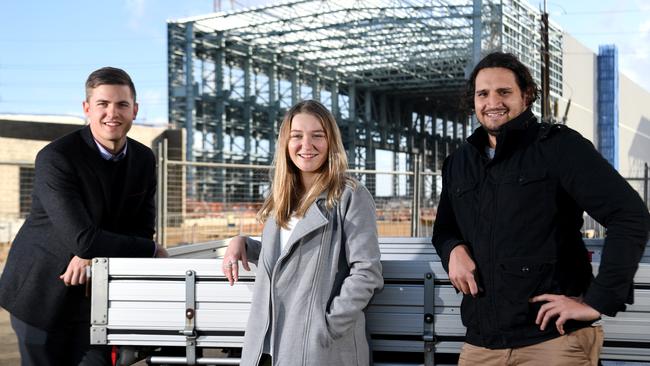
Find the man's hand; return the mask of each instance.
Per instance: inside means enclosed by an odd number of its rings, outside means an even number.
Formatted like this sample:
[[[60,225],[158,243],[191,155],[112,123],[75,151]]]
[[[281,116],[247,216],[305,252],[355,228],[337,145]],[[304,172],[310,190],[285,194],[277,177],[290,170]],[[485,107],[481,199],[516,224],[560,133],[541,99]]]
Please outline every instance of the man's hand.
[[[231,239],[222,261],[223,271],[228,279],[231,286],[237,281],[239,272],[238,261],[241,260],[243,268],[247,271],[250,271],[247,259],[246,246],[246,237],[242,236],[236,236]]]
[[[169,257],[169,255],[165,248],[161,245],[157,243],[156,244],[156,252],[154,257],[157,258],[165,258]]]
[[[558,317],[555,323],[557,330],[561,335],[565,335],[564,324],[571,319],[581,321],[589,321],[598,319],[601,315],[600,312],[583,302],[581,298],[569,297],[564,295],[544,294],[533,297],[528,301],[533,302],[547,301],[541,307],[537,315],[536,324],[540,325],[540,329],[544,330],[553,317]]]
[[[91,262],[89,259],[84,259],[77,256],[74,256],[70,261],[66,270],[65,273],[59,276],[66,286],[74,286],[84,284],[86,283],[86,268],[90,266]]]
[[[464,294],[468,295],[470,294],[475,297],[480,292],[476,280],[476,266],[469,252],[467,245],[463,244],[459,244],[450,252],[449,269],[449,277],[454,287]]]

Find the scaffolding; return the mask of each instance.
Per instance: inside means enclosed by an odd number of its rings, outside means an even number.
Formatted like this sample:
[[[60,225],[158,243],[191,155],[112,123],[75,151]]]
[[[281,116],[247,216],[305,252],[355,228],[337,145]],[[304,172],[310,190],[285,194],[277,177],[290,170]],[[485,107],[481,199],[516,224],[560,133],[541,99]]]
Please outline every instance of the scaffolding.
[[[393,170],[412,170],[416,160],[421,171],[438,171],[445,157],[462,142],[471,131],[470,120],[459,102],[476,53],[474,37],[480,37],[480,51],[505,50],[519,55],[539,79],[539,13],[521,0],[488,1],[472,0],[296,0],[242,10],[216,13],[168,22],[169,118],[174,127],[187,129],[186,161],[269,165],[272,160],[278,126],[287,108],[303,99],[319,99],[333,112],[340,127],[351,168],[376,169],[378,149],[393,152]],[[188,190],[196,193],[202,201],[225,200],[229,189],[250,194],[250,200],[259,198],[266,182],[243,185],[244,178],[225,171],[205,175],[198,170],[188,173]],[[551,25],[551,94],[561,95],[561,30]],[[408,196],[413,193],[396,188],[392,191]],[[480,19],[478,31],[473,27],[473,19]],[[376,182],[364,182],[373,192]]]
[[[618,169],[619,151],[619,135],[618,130],[619,122],[618,103],[619,95],[618,62],[618,52],[615,45],[600,45],[597,60],[598,115],[597,134],[598,142],[597,146],[604,158],[616,169]]]

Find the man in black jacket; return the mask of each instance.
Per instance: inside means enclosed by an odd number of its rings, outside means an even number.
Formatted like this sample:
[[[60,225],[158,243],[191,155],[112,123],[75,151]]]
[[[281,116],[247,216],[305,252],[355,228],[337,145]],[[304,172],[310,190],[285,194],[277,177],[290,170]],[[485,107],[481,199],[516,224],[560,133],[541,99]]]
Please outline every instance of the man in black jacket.
[[[632,300],[633,278],[648,238],[650,219],[647,209],[638,195],[585,138],[565,126],[538,123],[530,108],[537,97],[537,88],[527,68],[511,54],[496,52],[485,57],[474,69],[469,80],[467,97],[481,125],[458,150],[448,157],[443,166],[443,187],[432,240],[454,287],[464,294],[461,309],[463,323],[467,328],[466,341],[461,352],[459,365],[512,365],[525,363],[533,365],[597,365],[603,339],[602,328],[593,324],[602,314],[613,316]],[[608,229],[598,275],[593,278],[589,257],[580,233],[583,210]]]
[[[90,124],[47,145],[37,154],[31,212],[14,240],[0,283],[0,305],[11,313],[11,323],[17,335],[23,365],[110,365],[110,354],[108,347],[89,346],[90,303],[85,293],[86,269],[92,257],[166,257],[166,250],[152,240],[155,226],[155,162],[152,150],[126,136],[137,114],[136,91],[129,75],[121,69],[106,67],[91,73],[86,82],[86,98],[82,107]]]

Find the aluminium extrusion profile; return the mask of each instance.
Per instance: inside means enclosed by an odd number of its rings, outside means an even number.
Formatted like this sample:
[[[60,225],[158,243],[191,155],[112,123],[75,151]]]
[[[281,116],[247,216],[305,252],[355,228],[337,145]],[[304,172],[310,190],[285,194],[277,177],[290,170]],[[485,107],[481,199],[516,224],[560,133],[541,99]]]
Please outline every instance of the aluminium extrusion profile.
[[[94,344],[145,346],[170,346],[187,347],[187,339],[183,332],[192,329],[197,333],[195,348],[241,348],[255,273],[242,271],[238,282],[231,288],[221,270],[221,259],[168,259],[96,258],[93,262],[92,322],[91,339]],[[373,350],[388,352],[406,352],[421,353],[433,344],[433,352],[426,365],[433,364],[434,353],[459,353],[465,331],[460,318],[460,297],[449,283],[447,275],[427,238],[380,238],[383,272],[386,283],[384,289],[376,294],[366,312]],[[616,317],[603,319],[606,341],[602,354],[603,359],[626,360],[650,360],[650,336],[646,333],[650,323],[650,263],[644,260],[635,277],[635,304],[630,306]],[[187,328],[187,269],[194,270],[195,308],[193,327]],[[212,362],[210,358],[197,357],[194,363]],[[188,365],[188,358],[180,357],[175,362]],[[202,249],[203,253],[215,253],[204,245]],[[431,314],[432,323],[428,325],[426,314]],[[596,274],[599,266],[594,262],[593,270]],[[590,243],[589,247],[598,250],[598,245]],[[236,359],[223,360],[235,365]],[[191,254],[191,248],[186,248],[186,254]]]

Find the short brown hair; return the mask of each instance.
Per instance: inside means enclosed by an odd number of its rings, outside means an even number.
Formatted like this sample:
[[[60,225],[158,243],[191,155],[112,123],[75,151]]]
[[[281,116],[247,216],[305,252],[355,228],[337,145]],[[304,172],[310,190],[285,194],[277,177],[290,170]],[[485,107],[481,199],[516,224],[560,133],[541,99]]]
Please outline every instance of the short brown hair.
[[[101,85],[124,85],[128,86],[132,94],[134,102],[136,101],[136,92],[134,84],[129,75],[122,69],[111,67],[103,67],[92,72],[88,77],[85,84],[86,96],[86,100],[89,101],[92,90],[93,89]]]

